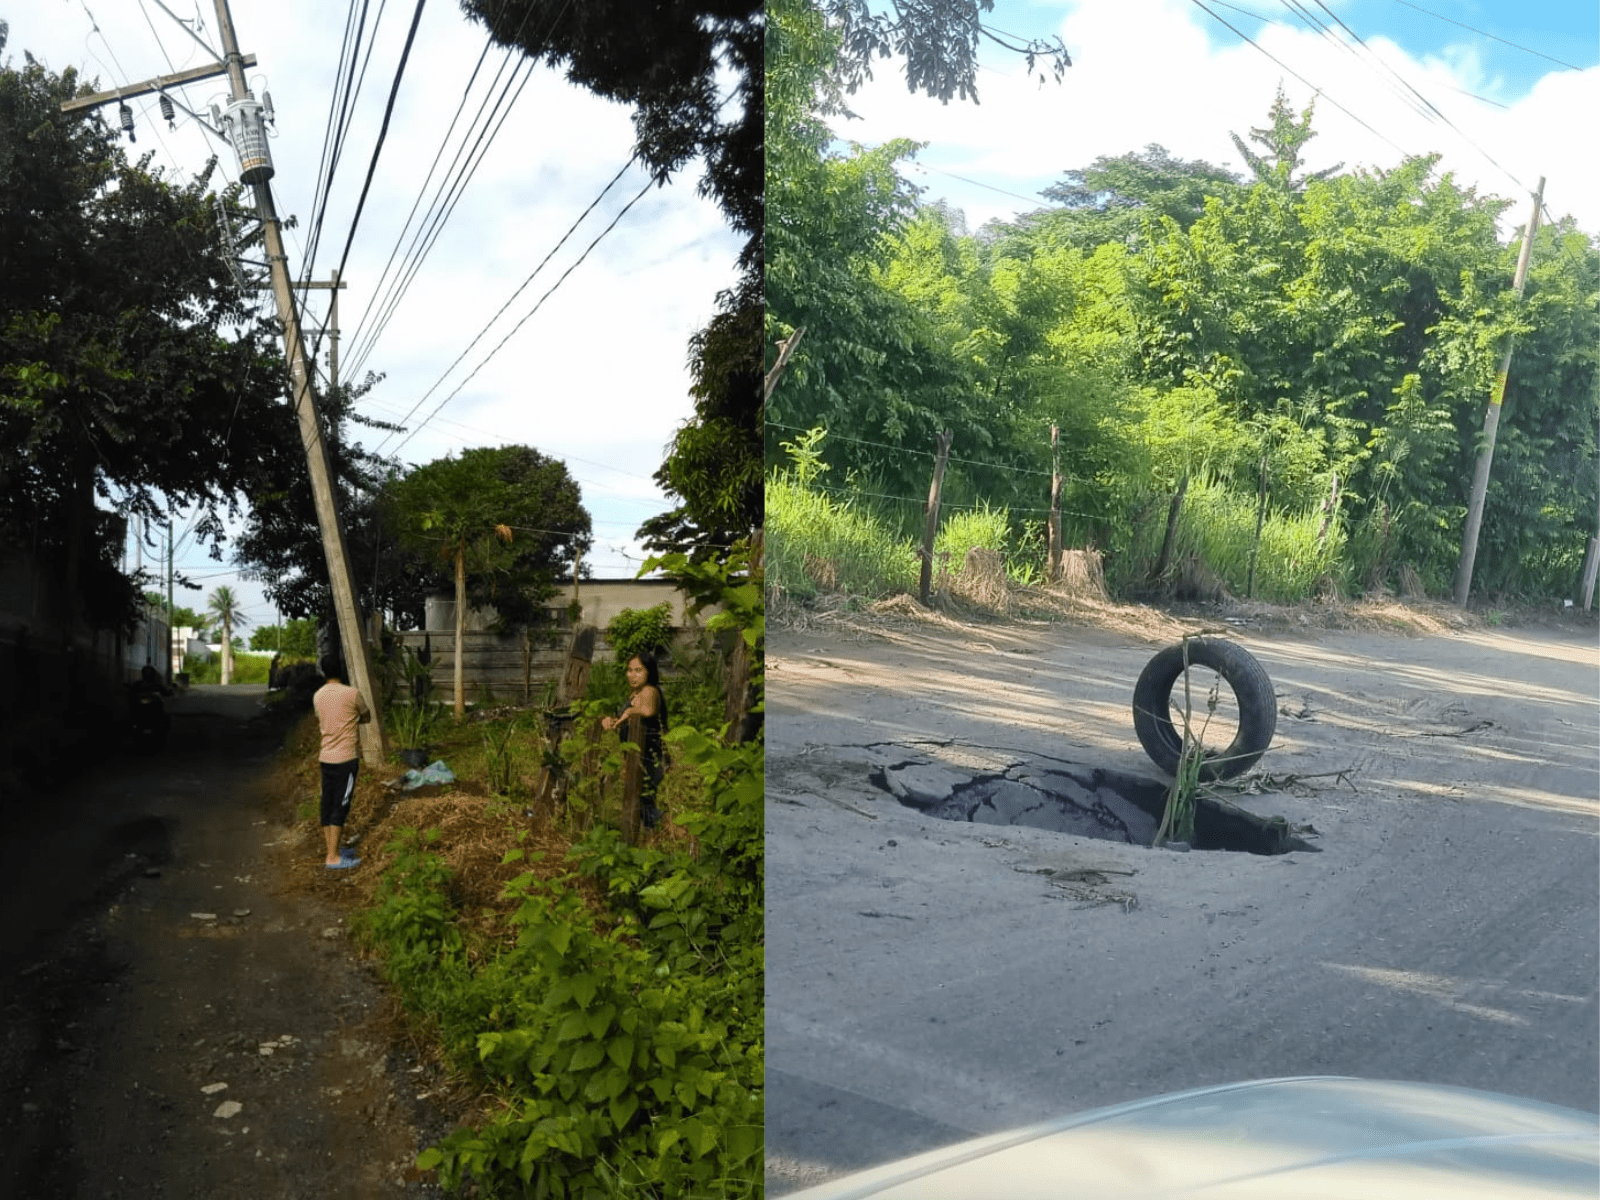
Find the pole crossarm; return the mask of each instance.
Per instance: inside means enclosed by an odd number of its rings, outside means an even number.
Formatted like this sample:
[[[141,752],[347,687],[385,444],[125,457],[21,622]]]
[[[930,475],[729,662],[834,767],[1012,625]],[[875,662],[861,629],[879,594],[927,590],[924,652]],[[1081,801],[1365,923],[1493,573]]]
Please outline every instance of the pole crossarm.
[[[72,112],[96,107],[132,97],[160,92],[175,86],[227,73],[229,68],[224,62],[215,62],[113,90],[105,91],[63,102],[60,109],[64,112]],[[241,64],[247,68],[257,65],[256,55],[242,55]]]

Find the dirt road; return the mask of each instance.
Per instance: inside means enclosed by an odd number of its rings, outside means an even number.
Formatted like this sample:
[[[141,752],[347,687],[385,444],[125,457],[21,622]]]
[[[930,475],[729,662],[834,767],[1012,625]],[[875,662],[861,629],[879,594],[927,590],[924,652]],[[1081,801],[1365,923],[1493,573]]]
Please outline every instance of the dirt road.
[[[1313,828],[1316,851],[1269,857],[1223,851],[1179,853],[1071,832],[934,819],[930,802],[987,778],[997,797],[976,819],[997,822],[1046,780],[1091,798],[1110,781],[1161,781],[1132,735],[1133,683],[1157,645],[1115,632],[1058,624],[968,626],[846,621],[768,635],[768,1176],[774,1192],[982,1132],[1191,1086],[1293,1074],[1347,1074],[1484,1087],[1594,1110],[1600,1107],[1600,802],[1600,711],[1594,626],[1446,631],[1423,637],[1343,630],[1237,634],[1273,677],[1280,715],[1264,793],[1238,799],[1255,812]]]
[[[424,1127],[438,1133],[439,1116],[415,1097],[431,1088],[430,1074],[391,1050],[378,982],[351,952],[333,877],[319,897],[282,887],[286,804],[265,790],[278,735],[259,720],[260,687],[201,688],[169,701],[174,730],[166,751],[152,757],[116,756],[15,813],[0,853],[0,900],[7,917],[0,935],[0,1196],[42,1200],[83,1197],[323,1198],[438,1194],[410,1170]]]

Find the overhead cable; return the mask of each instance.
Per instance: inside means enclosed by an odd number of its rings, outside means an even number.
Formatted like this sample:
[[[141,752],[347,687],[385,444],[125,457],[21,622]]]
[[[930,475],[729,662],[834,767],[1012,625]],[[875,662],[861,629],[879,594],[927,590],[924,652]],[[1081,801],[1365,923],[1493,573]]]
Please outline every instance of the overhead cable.
[[[1443,21],[1453,24],[1489,39],[1495,40],[1531,55],[1542,58],[1561,66],[1580,71],[1585,69],[1576,65],[1499,37],[1417,5],[1407,0],[1396,0],[1396,2]]]
[[[498,311],[493,315],[471,342],[446,369],[435,384],[430,387],[397,424],[404,425],[417,410],[442,384],[449,375],[462,361],[485,335],[498,319],[532,282],[572,235],[587,217],[599,204],[637,159],[637,155],[633,155],[604,187],[591,203],[582,212],[557,242],[516,290],[502,305]],[[375,448],[374,453],[381,451],[382,447],[388,440],[388,435]],[[615,225],[615,219],[599,237],[604,237],[611,227]],[[628,206],[621,211],[625,213],[639,197],[635,197],[635,201],[630,201]],[[646,182],[645,191],[650,186],[650,182]],[[581,256],[577,262],[583,261]],[[569,266],[567,274],[572,270]],[[567,276],[563,273],[562,280]],[[591,243],[590,250],[595,243]],[[623,214],[619,213],[617,219]],[[600,238],[595,238],[597,243]],[[587,255],[588,249],[583,254]],[[643,191],[639,193],[642,197]],[[542,305],[543,300],[539,301]],[[558,279],[557,287],[560,281]],[[397,445],[396,453],[399,447]]]
[[[533,307],[453,391],[440,402],[429,416],[407,435],[395,448],[395,454],[440,411],[507,343],[540,308],[592,251],[648,191],[663,180],[653,176],[640,190],[617,214],[612,220],[544,294]]]

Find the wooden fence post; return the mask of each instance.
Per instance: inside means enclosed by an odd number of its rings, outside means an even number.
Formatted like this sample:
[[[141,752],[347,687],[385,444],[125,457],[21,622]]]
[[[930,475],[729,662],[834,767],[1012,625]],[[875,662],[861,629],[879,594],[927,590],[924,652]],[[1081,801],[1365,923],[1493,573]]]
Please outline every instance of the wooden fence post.
[[[929,603],[934,545],[937,530],[941,488],[953,432],[945,430],[937,437],[935,464],[927,503],[925,507],[925,523],[919,586],[919,600],[925,606]]]
[[[1254,538],[1252,544],[1247,575],[1246,594],[1247,599],[1253,598],[1253,585],[1268,498],[1267,485],[1267,472],[1268,456],[1264,451],[1261,459],[1258,507]]]
[[[558,703],[569,704],[580,698],[585,692],[597,634],[596,626],[580,624],[574,629],[558,694]]]
[[[1149,581],[1154,582],[1159,580],[1167,569],[1174,543],[1181,508],[1189,482],[1189,474],[1185,472],[1170,503],[1164,538],[1157,560],[1149,575]]]
[[[1047,540],[1046,583],[1055,583],[1061,580],[1063,550],[1062,543],[1060,507],[1061,476],[1059,471],[1058,426],[1052,425],[1050,431],[1052,455],[1052,471]]]
[[[640,795],[642,783],[643,717],[636,713],[629,717],[619,731],[623,742],[631,744],[638,749],[625,749],[622,792],[622,831],[627,842],[631,845],[637,844],[640,831]]]

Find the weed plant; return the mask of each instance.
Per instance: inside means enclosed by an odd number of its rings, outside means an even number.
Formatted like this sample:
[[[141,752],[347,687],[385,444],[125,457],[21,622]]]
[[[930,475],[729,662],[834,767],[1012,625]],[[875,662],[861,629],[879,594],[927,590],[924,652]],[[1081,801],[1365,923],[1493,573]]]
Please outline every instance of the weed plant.
[[[1253,598],[1280,603],[1296,603],[1317,593],[1325,579],[1342,580],[1343,527],[1338,520],[1330,521],[1322,538],[1323,514],[1315,509],[1300,515],[1270,509],[1263,524],[1254,575]],[[1256,496],[1229,491],[1220,481],[1196,481],[1189,486],[1182,508],[1172,558],[1175,563],[1190,553],[1199,556],[1226,584],[1232,594],[1245,597],[1256,526]],[[1155,561],[1165,530],[1165,520],[1149,520],[1136,525],[1132,547],[1123,570],[1112,581],[1114,587],[1123,588],[1133,581],[1126,573],[1130,565],[1136,573]]]
[[[787,473],[770,474],[766,486],[766,577],[768,584],[798,599],[810,599],[829,591],[873,600],[916,589],[918,576],[917,554],[913,543],[890,532],[884,523],[858,510],[850,501],[838,501],[803,486]]]

